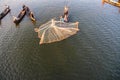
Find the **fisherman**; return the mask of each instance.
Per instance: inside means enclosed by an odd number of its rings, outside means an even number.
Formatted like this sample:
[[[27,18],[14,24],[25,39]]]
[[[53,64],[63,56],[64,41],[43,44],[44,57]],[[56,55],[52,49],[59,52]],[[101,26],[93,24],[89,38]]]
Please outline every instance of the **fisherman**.
[[[64,15],[60,16],[60,21],[63,22],[64,22],[64,17],[62,16]]]
[[[23,9],[20,13],[20,15],[24,14],[26,11],[26,7],[27,6],[23,5]]]
[[[68,7],[66,5],[64,8],[64,21],[67,22],[68,22]]]
[[[64,16],[67,15],[68,15],[68,7],[66,5],[64,8]]]
[[[23,6],[23,10],[25,10],[29,12],[30,10],[27,6],[23,4],[22,8]]]

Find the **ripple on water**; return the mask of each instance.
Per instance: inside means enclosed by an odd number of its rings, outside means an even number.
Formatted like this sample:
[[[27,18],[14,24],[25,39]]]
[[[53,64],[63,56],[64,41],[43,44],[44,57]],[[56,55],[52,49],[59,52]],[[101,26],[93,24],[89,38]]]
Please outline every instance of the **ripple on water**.
[[[2,24],[0,26],[0,80],[81,80],[119,80],[120,76],[120,53],[120,26],[119,28],[120,20],[120,16],[118,12],[118,8],[112,6],[108,4],[105,4],[102,8],[100,0],[92,0],[94,1],[88,0],[76,0],[74,1],[70,0],[70,3],[68,4],[70,8],[70,20],[71,22],[78,21],[80,22],[79,26],[80,30],[76,35],[72,36],[69,38],[59,42],[57,42],[50,44],[39,45],[39,40],[37,36],[37,33],[34,32],[34,28],[39,26],[47,21],[49,21],[51,18],[60,16],[63,12],[63,7],[65,4],[65,0],[50,0],[52,1],[46,0],[41,1],[33,0],[30,1],[26,0],[23,1],[9,0],[0,1],[0,9],[0,10],[4,8],[2,6],[9,3],[10,6],[12,10],[11,15],[9,14],[2,20]],[[27,16],[21,22],[19,27],[16,27],[12,21],[12,15],[13,15],[17,16],[20,10],[21,10],[21,5],[24,4],[28,5],[33,12],[34,12],[35,16],[37,19],[37,24],[35,25],[32,24]]]

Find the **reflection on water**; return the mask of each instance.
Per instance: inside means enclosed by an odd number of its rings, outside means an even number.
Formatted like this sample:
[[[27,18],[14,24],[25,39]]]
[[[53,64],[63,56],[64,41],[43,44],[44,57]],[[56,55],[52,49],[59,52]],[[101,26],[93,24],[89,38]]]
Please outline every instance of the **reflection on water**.
[[[120,26],[119,28],[120,21],[120,15],[118,12],[118,8],[108,4],[105,4],[103,7],[101,4],[101,0],[69,0],[70,14],[70,21],[72,22],[79,21],[80,23],[79,27],[80,31],[75,35],[65,40],[51,44],[39,45],[39,40],[37,35],[34,31],[34,28],[38,27],[48,21],[52,18],[56,17],[57,19],[63,12],[63,8],[66,3],[65,0],[28,0],[4,0],[0,1],[0,12],[2,11],[5,4],[9,4],[11,9],[12,9],[11,14],[9,14],[3,19],[2,19],[0,27],[0,80],[119,80],[120,78],[120,42]],[[12,16],[17,15],[22,8],[20,5],[25,4],[30,7],[30,8],[34,13],[37,20],[35,26],[26,15],[22,21],[17,29],[16,27],[12,20]]]

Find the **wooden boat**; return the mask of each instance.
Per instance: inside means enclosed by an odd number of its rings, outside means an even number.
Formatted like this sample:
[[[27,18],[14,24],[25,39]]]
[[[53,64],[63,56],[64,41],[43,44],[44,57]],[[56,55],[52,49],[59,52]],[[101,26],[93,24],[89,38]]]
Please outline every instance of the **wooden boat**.
[[[11,10],[9,7],[5,9],[0,15],[0,20],[4,18]]]
[[[13,20],[15,24],[19,24],[26,14],[26,10],[22,10],[17,17],[18,18],[14,18],[14,20]]]
[[[30,10],[29,14],[29,18],[30,16],[31,21],[35,22],[36,20],[32,12]]]
[[[119,7],[120,7],[120,2],[119,2],[112,0],[102,0],[104,4],[104,2],[105,2],[114,6]]]
[[[32,22],[35,22],[36,20],[32,12],[33,11],[30,11],[29,7],[24,5],[25,10],[26,8],[26,13],[29,17]]]

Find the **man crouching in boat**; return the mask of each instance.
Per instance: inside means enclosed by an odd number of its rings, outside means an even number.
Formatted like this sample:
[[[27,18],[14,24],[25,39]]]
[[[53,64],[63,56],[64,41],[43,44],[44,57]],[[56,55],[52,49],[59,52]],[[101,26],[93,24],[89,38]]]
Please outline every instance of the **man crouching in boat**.
[[[64,16],[62,16],[64,15],[60,16],[60,21],[63,22],[64,22]]]

